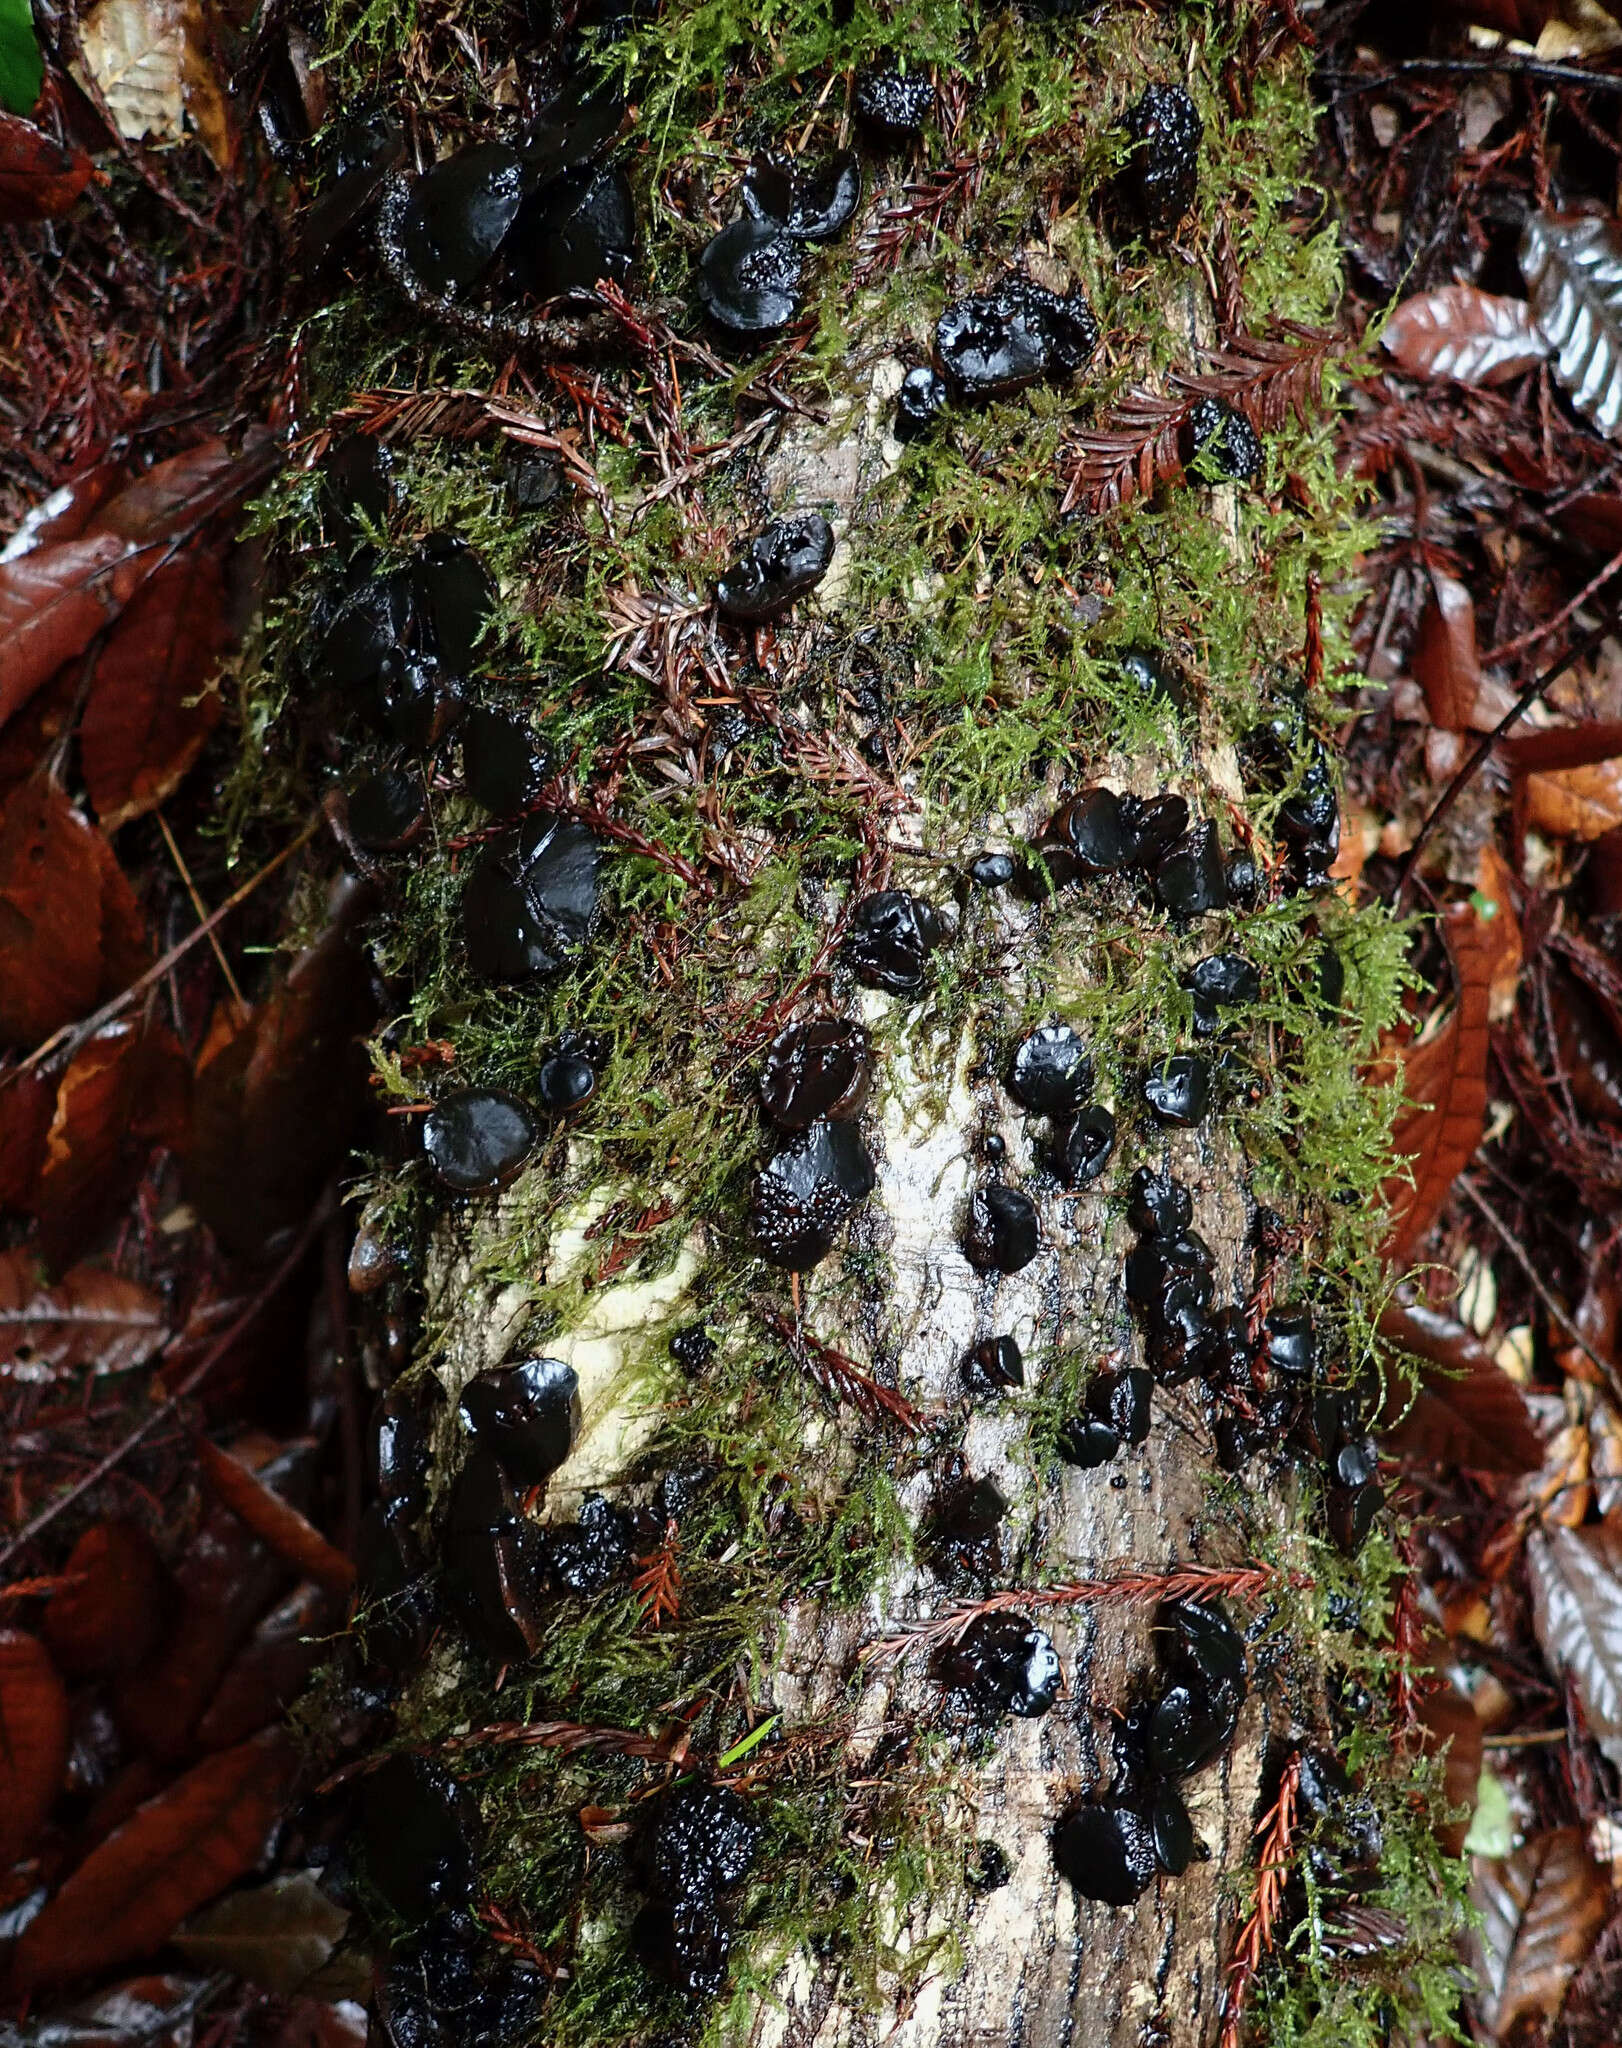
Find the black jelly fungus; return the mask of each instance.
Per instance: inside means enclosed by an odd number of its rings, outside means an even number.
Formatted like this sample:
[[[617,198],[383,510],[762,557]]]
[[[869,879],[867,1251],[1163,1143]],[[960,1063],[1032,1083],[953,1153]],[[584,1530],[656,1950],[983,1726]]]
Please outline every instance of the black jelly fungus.
[[[884,147],[896,147],[912,143],[920,137],[934,110],[934,88],[924,72],[904,72],[890,65],[872,65],[858,73],[852,100],[852,113],[871,142]]]
[[[646,1888],[653,1896],[672,1901],[697,1896],[712,1896],[740,1885],[752,1865],[759,1848],[759,1826],[743,1797],[728,1787],[702,1782],[680,1787],[663,1800],[649,1826],[641,1858]]]
[[[517,980],[557,972],[582,950],[596,916],[602,844],[586,826],[544,811],[535,813],[512,838],[487,851],[469,881],[462,901],[462,919],[470,965],[487,980]]]
[[[515,221],[505,248],[514,274],[525,291],[543,302],[566,296],[592,295],[602,280],[621,287],[630,275],[635,255],[637,219],[630,184],[618,166],[602,166],[568,172],[526,200]]]
[[[1128,114],[1126,126],[1132,144],[1125,175],[1133,202],[1145,225],[1159,234],[1173,228],[1194,203],[1197,188],[1199,147],[1203,131],[1201,119],[1188,93],[1179,85],[1156,83],[1148,86]]]
[[[339,441],[321,464],[323,509],[345,533],[351,532],[358,518],[380,529],[386,524],[393,502],[393,452],[374,435],[355,432]]]
[[[525,513],[534,513],[557,501],[565,491],[565,474],[561,464],[542,451],[510,442],[505,457],[505,472],[508,497],[513,509]]]
[[[1086,1105],[1059,1133],[1052,1151],[1052,1165],[1065,1190],[1076,1192],[1092,1184],[1103,1172],[1112,1154],[1116,1135],[1116,1123],[1112,1112],[1102,1104]]]
[[[992,1478],[976,1481],[963,1480],[947,1488],[938,1499],[928,1522],[924,1548],[934,1571],[949,1583],[987,1584],[1001,1571],[1000,1525],[1007,1511],[1007,1501]]]
[[[996,1614],[979,1617],[941,1655],[936,1670],[942,1681],[963,1694],[975,1712],[989,1716],[1008,1714],[1021,1718],[1039,1718],[1047,1713],[1057,1698],[1063,1676],[1059,1659],[1048,1634],[1016,1615]]]
[[[1062,1427],[1056,1439],[1056,1451],[1062,1462],[1083,1470],[1096,1468],[1111,1461],[1121,1449],[1121,1435],[1110,1423],[1091,1416],[1083,1416]]]
[[[559,1585],[569,1591],[583,1594],[596,1593],[619,1578],[631,1561],[632,1547],[628,1520],[603,1494],[589,1493],[582,1500],[577,1523],[557,1526],[549,1532],[548,1547],[552,1572]]]
[[[348,827],[355,844],[368,852],[388,852],[404,848],[416,838],[427,817],[422,777],[405,769],[384,768],[362,778],[348,794]]]
[[[595,162],[613,142],[624,119],[625,104],[613,90],[590,85],[580,77],[542,105],[522,129],[515,144],[531,180],[538,185]]]
[[[360,577],[322,608],[318,618],[317,637],[306,663],[314,681],[340,691],[375,679],[386,658],[394,651],[406,631],[410,610],[409,590],[403,575]]]
[[[859,1115],[869,1093],[873,1069],[871,1040],[863,1026],[840,1018],[820,1018],[786,1027],[768,1046],[759,1081],[761,1101],[768,1118],[782,1130],[800,1130],[823,1117],[842,1121]]]
[[[1182,921],[1223,909],[1228,903],[1227,878],[1215,826],[1207,821],[1180,836],[1157,857],[1151,874],[1157,903],[1171,916]]]
[[[1007,1852],[994,1840],[983,1838],[972,1845],[965,1860],[965,1880],[970,1890],[980,1894],[986,1894],[1004,1888],[1012,1877],[1012,1866]]]
[[[1146,698],[1166,704],[1179,713],[1186,713],[1192,709],[1193,702],[1187,678],[1180,666],[1163,652],[1147,647],[1136,646],[1118,650],[1112,657],[1122,674],[1138,688]]]
[[[1016,870],[1016,864],[1011,854],[988,852],[976,857],[969,867],[969,878],[977,888],[994,889],[1003,887],[1013,880]]]
[[[1264,1339],[1267,1356],[1275,1371],[1297,1378],[1310,1377],[1316,1367],[1318,1355],[1314,1321],[1310,1309],[1297,1305],[1285,1304],[1269,1313],[1264,1322]]]
[[[717,603],[727,616],[745,623],[763,623],[778,617],[821,582],[833,558],[835,539],[829,521],[813,511],[777,518],[751,540],[745,550],[717,581]]]
[[[1155,1634],[1162,1658],[1169,1669],[1197,1675],[1207,1686],[1244,1688],[1246,1667],[1244,1640],[1216,1601],[1183,1600],[1164,1602],[1156,1617]]]
[[[517,1483],[527,1487],[544,1484],[567,1459],[580,1424],[579,1380],[573,1366],[554,1358],[538,1357],[474,1377],[463,1389],[460,1405],[461,1419],[477,1443],[488,1446]]]
[[[561,1050],[550,1055],[542,1064],[537,1075],[536,1094],[541,1105],[553,1114],[564,1114],[583,1105],[595,1093],[598,1082],[597,1068],[580,1053]]]
[[[754,219],[745,214],[720,231],[704,248],[699,260],[696,290],[705,313],[718,325],[737,334],[770,334],[789,324],[799,312],[803,266],[802,245],[771,222]]]
[[[1149,1070],[1142,1079],[1142,1094],[1145,1104],[1159,1122],[1174,1127],[1194,1127],[1204,1118],[1209,1104],[1210,1074],[1206,1062],[1197,1055],[1179,1054],[1168,1058]]]
[[[1101,786],[1081,793],[1056,816],[1053,827],[1073,855],[1079,874],[1091,876],[1118,872],[1134,864],[1138,856],[1138,838],[1131,815],[1119,793]]]
[[[439,745],[461,717],[466,699],[463,677],[448,671],[435,653],[416,654],[396,649],[386,654],[376,673],[375,705],[378,723],[387,734],[413,752],[426,753]]]
[[[472,146],[436,164],[417,181],[406,204],[400,227],[405,257],[416,276],[431,292],[450,296],[476,282],[489,267],[519,212],[525,189],[525,169],[516,153],[501,143],[491,142]]]
[[[1053,1845],[1056,1864],[1080,1895],[1116,1907],[1130,1906],[1149,1887],[1159,1869],[1152,1828],[1142,1813],[1123,1803],[1084,1804],[1071,1811],[1054,1830]]]
[[[1192,1197],[1186,1185],[1173,1177],[1157,1174],[1144,1166],[1134,1171],[1129,1190],[1128,1221],[1141,1235],[1174,1238],[1180,1237],[1192,1224]]]
[[[1265,880],[1261,867],[1252,854],[1240,849],[1229,856],[1225,865],[1225,876],[1228,895],[1231,905],[1242,908],[1254,908],[1261,902],[1264,892]]]
[[[756,156],[745,175],[741,193],[746,212],[755,219],[768,221],[796,240],[818,242],[834,239],[850,223],[860,202],[862,189],[860,161],[852,151],[840,151],[825,162],[809,166],[779,157]]]
[[[1125,1445],[1137,1446],[1147,1439],[1151,1422],[1152,1377],[1145,1368],[1133,1367],[1099,1374],[1088,1389],[1087,1406],[1092,1416],[1108,1425]]]
[[[461,734],[464,785],[469,796],[482,808],[500,817],[512,816],[534,803],[544,785],[549,764],[548,752],[525,718],[483,705],[468,712]]]
[[[396,1393],[383,1398],[374,1415],[371,1427],[373,1457],[379,1493],[387,1504],[416,1510],[426,1501],[430,1467],[429,1443],[420,1413],[407,1397]]]
[[[790,1270],[805,1271],[826,1256],[840,1227],[876,1184],[873,1164],[854,1123],[820,1120],[791,1135],[755,1177],[748,1224],[760,1253],[770,1263]]]
[[[1073,1116],[1092,1090],[1093,1064],[1078,1033],[1069,1025],[1056,1023],[1039,1026],[1027,1034],[1015,1048],[1008,1075],[1008,1088],[1023,1107],[1034,1113],[1057,1119]]]
[[[1044,377],[1068,375],[1081,366],[1095,349],[1100,331],[1086,301],[1078,291],[1063,297],[1022,277],[1010,276],[989,292],[972,295],[949,305],[937,321],[934,351],[950,395],[960,402],[979,402],[1009,396]]]
[[[671,1353],[677,1364],[690,1376],[695,1375],[715,1357],[718,1348],[716,1341],[701,1324],[692,1324],[684,1327],[673,1334],[670,1340]]]
[[[927,432],[946,405],[948,397],[947,386],[938,372],[928,365],[917,365],[906,372],[897,398],[893,429],[896,439],[909,444]]]
[[[1218,1007],[1250,1005],[1259,1000],[1262,990],[1260,974],[1252,962],[1240,953],[1226,952],[1207,956],[1195,963],[1188,976],[1188,984],[1197,997]]]
[[[1024,1268],[1036,1257],[1040,1239],[1039,1215],[1030,1197],[1000,1181],[990,1181],[977,1188],[971,1197],[964,1241],[965,1255],[976,1269],[1011,1274]]]
[[[1347,1555],[1354,1555],[1362,1546],[1384,1501],[1383,1490],[1375,1477],[1355,1486],[1347,1486],[1337,1483],[1330,1485],[1326,1492],[1326,1512],[1331,1534],[1338,1547]]]
[[[407,571],[417,631],[425,651],[432,652],[447,669],[460,676],[470,670],[496,598],[488,573],[474,550],[451,535],[440,533],[429,537]]]
[[[998,1393],[1024,1385],[1024,1363],[1020,1347],[1010,1334],[985,1339],[974,1348],[964,1363],[963,1375],[966,1386],[972,1393]]]
[[[1163,1783],[1155,1788],[1150,1818],[1156,1859],[1162,1871],[1173,1876],[1182,1874],[1193,1859],[1195,1844],[1193,1824],[1187,1808],[1175,1786]]]
[[[473,1897],[477,1816],[470,1793],[441,1766],[420,1756],[400,1752],[365,1777],[361,1786],[359,1825],[369,1879],[391,1907],[408,1923],[418,1926],[439,1914],[465,1909]]]
[[[864,985],[896,994],[911,994],[922,987],[928,956],[940,942],[942,934],[939,916],[931,904],[903,890],[887,890],[864,897],[857,905],[844,951],[856,978]]]
[[[731,1951],[732,1923],[729,1911],[712,1898],[703,1897],[673,1905],[655,1903],[643,1908],[633,1924],[632,1947],[647,1968],[676,1989],[699,1999],[714,1999],[725,1986]]]
[[[1186,427],[1190,465],[1197,465],[1195,472],[1222,482],[1254,482],[1261,474],[1265,455],[1259,436],[1244,414],[1216,397],[1203,397],[1193,405]]]
[[[443,1184],[459,1192],[478,1192],[503,1186],[519,1171],[539,1135],[532,1110],[519,1098],[503,1090],[462,1088],[440,1098],[423,1122],[423,1151]]]
[[[1149,1757],[1152,1769],[1161,1776],[1186,1776],[1203,1768],[1219,1754],[1232,1735],[1237,1716],[1237,1701],[1226,1688],[1213,1692],[1183,1683],[1169,1685],[1152,1712],[1148,1735]]]

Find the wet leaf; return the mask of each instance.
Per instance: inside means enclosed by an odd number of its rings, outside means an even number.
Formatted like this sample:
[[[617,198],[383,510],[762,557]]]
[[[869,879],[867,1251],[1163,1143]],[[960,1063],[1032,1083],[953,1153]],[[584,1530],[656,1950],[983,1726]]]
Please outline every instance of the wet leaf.
[[[1471,1893],[1483,1923],[1472,1944],[1481,1987],[1474,2004],[1482,2026],[1495,2040],[1506,2040],[1522,2017],[1548,2023],[1558,2012],[1573,1974],[1583,1961],[1607,1914],[1607,1889],[1587,1850],[1581,1829],[1565,1828],[1538,1835],[1505,1860],[1479,1863]]]
[[[28,0],[0,0],[0,106],[18,115],[28,113],[38,100],[43,80],[43,66]]]
[[[225,1672],[195,1732],[201,1749],[229,1748],[276,1720],[296,1701],[317,1664],[330,1653],[329,1635],[341,1619],[337,1598],[306,1581],[262,1618]]]
[[[139,1525],[126,1519],[95,1524],[79,1538],[64,1569],[65,1585],[49,1599],[44,1618],[45,1637],[58,1664],[72,1676],[104,1677],[137,1667],[150,1652],[163,1629],[171,1591],[168,1575],[149,1536]]]
[[[1482,681],[1477,645],[1474,604],[1468,587],[1455,579],[1433,571],[1431,593],[1420,622],[1411,660],[1412,673],[1420,684],[1433,722],[1439,727],[1456,732],[1469,729]]]
[[[1382,1313],[1378,1327],[1384,1340],[1423,1362],[1425,1371],[1411,1408],[1389,1432],[1387,1445],[1398,1454],[1426,1463],[1510,1475],[1537,1471],[1543,1463],[1544,1447],[1521,1391],[1469,1329],[1419,1303],[1393,1302]]]
[[[19,1630],[0,1630],[0,1871],[7,1870],[26,1851],[46,1817],[64,1777],[68,1753],[69,1713],[66,1691],[45,1646],[33,1636]]]
[[[30,1210],[45,1152],[46,1138],[54,1111],[55,1087],[49,1076],[36,1069],[9,1073],[0,1068],[0,1209]]]
[[[1399,305],[1382,331],[1381,342],[1403,371],[1414,377],[1451,379],[1462,383],[1489,386],[1509,381],[1547,357],[1551,347],[1537,329],[1525,301],[1489,294],[1469,285],[1453,285],[1413,296]]]
[[[159,1297],[141,1285],[89,1265],[74,1266],[55,1287],[43,1284],[35,1255],[25,1248],[0,1252],[0,1378],[42,1382],[86,1367],[99,1374],[128,1371],[142,1365],[160,1349],[167,1334],[167,1321]]]
[[[0,222],[35,221],[60,215],[70,208],[92,176],[93,165],[84,151],[64,147],[31,123],[8,113],[0,113]],[[4,15],[14,0],[0,0],[0,73],[4,66]],[[0,88],[0,100],[7,98]]]
[[[1535,325],[1554,355],[1554,372],[1575,406],[1602,434],[1613,435],[1622,423],[1622,243],[1615,220],[1600,216],[1534,214],[1526,221],[1519,255]]]
[[[1592,840],[1622,824],[1622,757],[1553,773],[1532,773],[1525,778],[1523,798],[1525,822],[1549,839]]]
[[[308,1521],[242,1463],[205,1438],[198,1440],[197,1449],[202,1470],[222,1503],[271,1548],[303,1574],[338,1592],[347,1591],[356,1576],[352,1562],[330,1544]]]
[[[155,1146],[182,1147],[189,1133],[190,1067],[174,1033],[156,1020],[122,1018],[102,1027],[76,1054],[61,1079],[34,1206],[40,1221],[40,1243],[48,1262],[60,1267],[78,1246],[92,1240],[133,1191]]]
[[[1417,1705],[1426,1754],[1445,1752],[1443,1791],[1448,1807],[1464,1810],[1458,1818],[1437,1825],[1437,1836],[1447,1854],[1458,1855],[1469,1832],[1475,1812],[1484,1751],[1484,1733],[1479,1716],[1469,1697],[1449,1678],[1443,1677],[1423,1691]]]
[[[1524,957],[1523,937],[1515,911],[1514,879],[1509,866],[1490,839],[1484,846],[1477,865],[1476,888],[1481,901],[1478,907],[1481,914],[1495,919],[1501,914],[1506,921],[1499,930],[1500,942],[1489,979],[1488,998],[1489,1021],[1494,1024],[1505,1022],[1514,1011]]]
[[[105,831],[110,832],[166,800],[189,769],[220,716],[220,697],[210,688],[226,645],[224,580],[217,550],[196,544],[156,571],[131,601],[99,655],[80,727],[81,760],[90,800]]]
[[[1442,926],[1457,984],[1455,1004],[1444,1025],[1431,1037],[1407,1049],[1402,1059],[1404,1093],[1415,1106],[1401,1114],[1393,1131],[1393,1152],[1410,1160],[1411,1181],[1393,1177],[1382,1191],[1392,1219],[1384,1257],[1398,1266],[1435,1221],[1457,1176],[1472,1156],[1483,1131],[1487,1101],[1488,1017],[1491,985],[1495,971],[1519,938],[1507,905],[1496,905],[1494,917],[1485,917],[1471,904],[1450,906]]]
[[[1549,1528],[1533,1532],[1526,1547],[1536,1632],[1551,1668],[1570,1674],[1592,1733],[1610,1760],[1622,1767],[1622,1575],[1622,1532],[1608,1523],[1575,1529]]]
[[[267,1885],[230,1894],[187,1922],[174,1936],[174,1944],[191,1963],[210,1971],[230,1971],[280,1996],[292,1996],[324,1967],[348,1924],[349,1914],[325,1895],[314,1871],[306,1870],[275,1878]]]
[[[284,1735],[269,1731],[204,1761],[142,1806],[89,1855],[19,1938],[13,1961],[13,1980],[19,1991],[54,1985],[123,1963],[157,1948],[182,1921],[256,1864],[293,1781],[296,1761]]]
[[[104,982],[102,939],[104,875],[94,830],[50,779],[36,776],[11,796],[0,818],[0,1041],[26,1049],[94,1007]]]

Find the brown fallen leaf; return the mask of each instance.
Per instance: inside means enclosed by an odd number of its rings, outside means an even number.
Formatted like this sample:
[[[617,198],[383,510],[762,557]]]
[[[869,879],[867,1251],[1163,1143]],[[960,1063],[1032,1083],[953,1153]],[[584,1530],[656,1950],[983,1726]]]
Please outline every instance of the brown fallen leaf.
[[[1544,1527],[1528,1537],[1526,1556],[1536,1634],[1551,1668],[1568,1674],[1575,1686],[1592,1734],[1610,1760],[1622,1767],[1622,1530],[1608,1523],[1575,1529]]]
[[[1524,956],[1523,938],[1515,909],[1514,875],[1493,841],[1487,840],[1477,864],[1476,888],[1482,900],[1482,914],[1497,918],[1501,913],[1506,920],[1501,931],[1502,944],[1494,959],[1488,987],[1489,1023],[1498,1024],[1507,1020],[1515,1008]]]
[[[267,1884],[228,1895],[189,1920],[175,1935],[175,1945],[194,1966],[211,1971],[226,1970],[283,1997],[290,1997],[326,1966],[351,1917],[322,1890],[314,1871],[304,1870],[277,1877]]]
[[[1508,1859],[1479,1862],[1471,1895],[1483,1921],[1472,1942],[1480,1987],[1473,2004],[1486,2034],[1502,2042],[1524,2017],[1545,2024],[1556,2018],[1571,1979],[1608,1915],[1608,1888],[1588,1852],[1581,1828],[1552,1830],[1534,1837]]]
[[[1388,1343],[1425,1363],[1423,1379],[1407,1412],[1388,1429],[1388,1446],[1398,1454],[1427,1464],[1509,1475],[1538,1471],[1545,1449],[1522,1393],[1468,1328],[1420,1303],[1392,1301],[1380,1315],[1379,1333]]]
[[[1477,1802],[1477,1793],[1484,1755],[1484,1729],[1469,1696],[1449,1677],[1439,1673],[1421,1691],[1417,1708],[1425,1754],[1445,1753],[1443,1790],[1448,1807],[1465,1809],[1461,1817],[1441,1823],[1435,1831],[1447,1855],[1461,1855]]]
[[[1392,1136],[1393,1153],[1410,1161],[1411,1179],[1392,1177],[1382,1194],[1391,1220],[1384,1252],[1389,1264],[1400,1267],[1440,1213],[1455,1178],[1472,1157],[1486,1123],[1489,994],[1494,974],[1520,941],[1514,918],[1504,904],[1489,918],[1468,903],[1450,906],[1441,926],[1455,973],[1456,997],[1451,1014],[1434,1036],[1408,1048],[1402,1055],[1403,1089],[1413,1106],[1399,1117]]]
[[[208,1758],[142,1806],[87,1857],[20,1936],[12,1958],[12,1984],[19,1994],[59,1984],[129,1961],[158,1947],[187,1916],[206,1904],[256,1864],[292,1784],[297,1766],[291,1747],[280,1731],[268,1731],[237,1747]]]
[[[274,1551],[304,1575],[333,1590],[345,1593],[354,1582],[355,1568],[351,1560],[329,1543],[311,1523],[244,1464],[205,1438],[199,1438],[197,1450],[202,1471],[222,1503]]]
[[[1473,600],[1466,584],[1433,570],[1430,594],[1420,621],[1410,664],[1415,679],[1420,683],[1433,724],[1448,731],[1463,732],[1470,727],[1482,681]]]
[[[0,1870],[8,1870],[27,1849],[46,1817],[66,1772],[69,1737],[69,1708],[65,1688],[43,1643],[21,1630],[0,1630]]]
[[[147,1362],[163,1346],[169,1325],[161,1302],[147,1287],[88,1265],[75,1266],[53,1287],[43,1283],[34,1252],[20,1248],[0,1252],[0,1380],[46,1381],[87,1367],[99,1374],[129,1371]]]
[[[1490,386],[1510,381],[1549,356],[1549,345],[1538,332],[1525,301],[1489,294],[1469,285],[1450,285],[1410,297],[1399,305],[1381,332],[1381,344],[1406,374],[1424,378],[1445,378],[1472,385]]]
[[[0,1209],[29,1210],[44,1158],[46,1139],[54,1111],[55,1087],[49,1075],[37,1069],[10,1071],[0,1062]]]
[[[295,1703],[317,1665],[329,1654],[329,1636],[342,1620],[341,1601],[315,1584],[305,1581],[261,1619],[228,1667],[196,1729],[197,1745],[206,1750],[229,1748],[276,1720]]]
[[[93,1008],[103,984],[102,927],[103,873],[94,831],[51,780],[38,775],[13,794],[0,817],[0,1041],[25,1049]]]
[[[64,1569],[65,1584],[50,1599],[44,1614],[44,1636],[61,1669],[76,1677],[105,1677],[136,1668],[154,1647],[165,1624],[173,1588],[151,1538],[138,1524],[124,1518],[95,1524],[79,1538]]]
[[[109,832],[163,803],[187,772],[220,717],[220,698],[210,687],[226,645],[224,580],[218,550],[195,543],[153,573],[110,632],[96,664],[80,727],[81,756],[87,791],[104,831]]]
[[[1525,823],[1548,838],[1590,841],[1622,825],[1622,757],[1553,773],[1531,773],[1525,778],[1523,799]]]
[[[61,215],[72,206],[93,174],[92,161],[83,151],[63,146],[26,119],[0,111],[0,222],[36,221]]]

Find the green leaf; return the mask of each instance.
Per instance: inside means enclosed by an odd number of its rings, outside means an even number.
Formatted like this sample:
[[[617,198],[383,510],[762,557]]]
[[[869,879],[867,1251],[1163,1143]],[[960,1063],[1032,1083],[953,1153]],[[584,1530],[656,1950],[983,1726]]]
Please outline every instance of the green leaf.
[[[30,0],[0,0],[0,107],[19,115],[27,115],[37,103],[43,79],[43,67],[31,12]]]
[[[730,1768],[750,1753],[762,1742],[775,1726],[780,1718],[780,1714],[774,1713],[719,1758],[716,1768],[720,1770]]]
[[[1508,1857],[1514,1847],[1515,1833],[1512,1813],[1505,1788],[1492,1771],[1484,1769],[1480,1775],[1476,1810],[1470,1830],[1463,1845],[1464,1854],[1498,1858]]]

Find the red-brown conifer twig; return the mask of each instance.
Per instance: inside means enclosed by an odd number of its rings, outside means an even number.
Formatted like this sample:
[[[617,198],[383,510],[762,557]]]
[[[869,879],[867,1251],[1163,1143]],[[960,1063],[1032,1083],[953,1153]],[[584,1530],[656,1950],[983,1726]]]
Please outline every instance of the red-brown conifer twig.
[[[1191,1565],[1157,1570],[1123,1567],[1105,1576],[1072,1580],[1041,1588],[1009,1588],[979,1600],[954,1602],[934,1616],[903,1624],[897,1633],[864,1646],[859,1655],[863,1662],[893,1663],[916,1651],[932,1650],[959,1639],[975,1621],[985,1616],[1013,1610],[1041,1610],[1100,1602],[1153,1605],[1165,1600],[1206,1600],[1226,1595],[1243,1599],[1258,1599],[1281,1582],[1298,1588],[1312,1584],[1304,1573],[1283,1573],[1267,1564],[1226,1567]]]
[[[1229,1971],[1229,1981],[1225,1996],[1219,2048],[1240,2048],[1243,2015],[1253,1980],[1273,1944],[1274,1930],[1282,1900],[1294,1831],[1300,1759],[1293,1754],[1283,1772],[1276,1801],[1255,1829],[1260,1842],[1256,1902],[1240,1932]]]
[[[632,1579],[632,1590],[638,1601],[642,1619],[658,1630],[666,1618],[673,1620],[679,1615],[682,1581],[677,1541],[677,1523],[672,1519],[667,1522],[663,1540],[655,1551],[637,1560],[640,1569]]]
[[[915,1435],[922,1426],[922,1415],[901,1393],[880,1383],[837,1349],[810,1335],[773,1310],[765,1310],[763,1319],[789,1350],[804,1371],[831,1398],[855,1408],[868,1421],[893,1423]]]

